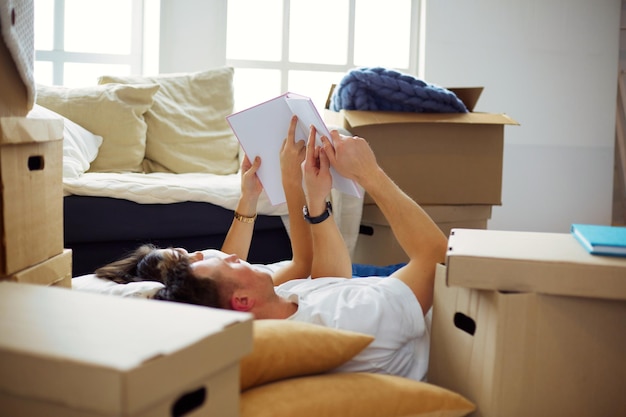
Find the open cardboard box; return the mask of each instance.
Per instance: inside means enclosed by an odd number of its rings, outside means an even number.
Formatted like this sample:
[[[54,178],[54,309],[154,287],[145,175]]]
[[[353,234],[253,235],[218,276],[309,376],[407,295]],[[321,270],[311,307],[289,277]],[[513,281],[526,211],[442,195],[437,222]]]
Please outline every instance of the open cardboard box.
[[[507,115],[472,112],[483,87],[470,88],[451,88],[469,109],[469,113],[426,113],[343,110],[336,112],[326,109],[324,113],[324,120],[328,125],[346,128],[351,134],[365,138],[373,149],[379,164],[392,179],[410,196],[420,204],[440,205],[444,204],[461,205],[471,204],[484,205],[501,205],[501,199],[504,126],[519,124]],[[374,202],[366,193],[365,204]]]
[[[62,288],[0,281],[0,370],[0,414],[10,416],[39,416],[56,417],[208,415],[235,417],[239,415],[239,360],[252,351],[252,315],[248,314],[171,302],[117,297],[74,291]]]
[[[477,404],[477,410],[472,416],[498,417],[521,416],[577,416],[626,415],[623,389],[626,376],[626,259],[591,256],[568,234],[454,229],[450,239],[446,266],[438,265],[435,286],[428,381],[458,392]]]

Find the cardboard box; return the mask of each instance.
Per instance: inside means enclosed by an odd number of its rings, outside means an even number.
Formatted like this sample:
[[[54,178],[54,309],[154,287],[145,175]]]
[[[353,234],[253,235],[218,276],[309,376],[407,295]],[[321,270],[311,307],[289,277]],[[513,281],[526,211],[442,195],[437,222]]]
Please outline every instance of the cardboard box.
[[[550,253],[573,251],[572,258],[580,254],[573,245],[559,248],[568,236],[539,234],[533,238],[538,248],[525,253],[528,247],[517,244],[517,232],[472,231],[455,230],[451,239],[447,267],[438,264],[435,286],[428,381],[458,392],[477,404],[477,410],[472,416],[498,417],[521,416],[577,416],[626,415],[626,405],[623,396],[623,389],[626,378],[626,295],[623,282],[626,275],[626,259],[621,264],[621,283],[613,278],[616,266],[583,258],[577,261],[578,268],[571,268],[569,264],[542,254],[540,248]],[[491,256],[484,251],[495,241],[483,243],[491,234],[498,235],[499,244],[521,253],[513,261]],[[457,248],[471,242],[490,262],[457,255]],[[499,288],[511,288],[507,282],[510,275],[526,276],[525,290],[505,291]],[[492,278],[491,288],[477,289],[469,282],[476,274]],[[559,279],[562,294],[549,284],[551,293],[544,293],[541,282]],[[570,279],[571,271],[578,271],[574,279]],[[613,293],[609,299],[600,294]],[[595,290],[596,286],[604,287],[601,291]],[[471,264],[478,260],[481,266]],[[497,252],[497,246],[490,247]]]
[[[72,251],[66,248],[62,253],[33,266],[4,277],[0,277],[0,280],[43,285],[53,285],[67,288],[71,288],[72,268]]]
[[[63,120],[58,120],[4,117],[0,119],[0,181],[2,189],[0,208],[0,232],[2,239],[0,250],[0,276],[9,275],[48,259],[63,252],[63,210],[62,172]]]
[[[55,416],[143,416],[202,415],[233,417],[239,415],[239,360],[252,350],[252,315],[236,312],[162,301],[117,297],[73,291],[62,288],[7,282],[0,282],[0,370],[0,414],[8,416],[28,415]]]
[[[465,113],[415,113],[342,110],[338,113],[326,110],[324,116],[327,124],[345,128],[352,134],[366,139],[372,148],[381,167],[404,191],[420,204],[441,205],[445,204],[460,205],[472,204],[485,205],[501,205],[504,126],[519,124],[506,115],[473,112]],[[452,89],[471,110],[483,88]],[[365,204],[373,203],[372,198],[366,194]]]
[[[480,289],[523,292],[537,292],[549,294],[624,300],[626,296],[626,258],[590,255],[570,233],[513,232],[489,230],[470,230],[460,229],[453,231],[449,239],[449,251],[447,256],[448,278],[449,285]]]
[[[354,263],[361,263],[379,265],[389,265],[408,261],[408,257],[397,241],[387,221],[378,206],[374,204],[365,204],[363,208],[360,231],[355,248],[353,259]],[[453,228],[469,228],[486,229],[488,220],[491,216],[492,205],[422,205],[424,210],[437,224],[444,234],[448,235]]]
[[[353,263],[376,265],[382,266],[408,262],[408,257],[397,241],[390,227],[385,225],[367,224],[362,223],[355,247],[353,257]]]

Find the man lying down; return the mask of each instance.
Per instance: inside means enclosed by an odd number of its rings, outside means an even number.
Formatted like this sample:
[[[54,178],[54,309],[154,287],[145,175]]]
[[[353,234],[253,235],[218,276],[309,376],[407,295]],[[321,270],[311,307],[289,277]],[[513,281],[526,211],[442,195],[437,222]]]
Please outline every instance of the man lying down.
[[[258,157],[252,162],[246,157],[242,163],[242,190],[233,221],[221,250],[189,253],[183,248],[160,248],[144,245],[126,257],[98,269],[95,276],[119,283],[154,281],[161,283],[153,298],[253,313],[255,319],[283,319],[300,321],[373,335],[375,341],[337,371],[385,373],[423,381],[427,370],[429,347],[429,313],[432,303],[436,264],[444,261],[448,240],[428,215],[391,180],[379,166],[369,145],[363,138],[339,135],[335,130],[331,132],[332,146],[329,138],[323,137],[321,146],[315,146],[315,128],[311,127],[308,143],[295,137],[297,119],[293,117],[280,153],[282,180],[288,207],[293,258],[268,267],[249,264],[246,260],[252,237],[257,203],[262,187],[256,173],[261,163]],[[387,219],[398,242],[409,257],[409,261],[386,276],[353,278],[353,268],[348,249],[334,220],[329,197],[332,185],[330,166],[345,177],[357,181],[374,200]]]

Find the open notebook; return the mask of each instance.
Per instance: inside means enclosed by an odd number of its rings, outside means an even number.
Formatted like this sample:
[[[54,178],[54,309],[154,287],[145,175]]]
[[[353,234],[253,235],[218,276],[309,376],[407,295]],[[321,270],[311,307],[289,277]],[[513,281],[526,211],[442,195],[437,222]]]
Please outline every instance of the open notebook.
[[[329,131],[310,98],[289,92],[272,99],[228,116],[227,120],[245,152],[251,160],[258,155],[262,161],[261,166],[258,171],[259,178],[272,204],[277,205],[285,202],[285,194],[282,186],[279,154],[283,142],[286,138],[292,115],[298,115],[298,126],[295,140],[303,139],[307,142],[310,126],[314,125],[317,131],[316,142],[321,146],[321,136],[326,136],[332,141]],[[331,166],[331,173],[333,180],[333,187],[347,194],[361,198],[363,194],[361,187],[355,182],[340,175]]]

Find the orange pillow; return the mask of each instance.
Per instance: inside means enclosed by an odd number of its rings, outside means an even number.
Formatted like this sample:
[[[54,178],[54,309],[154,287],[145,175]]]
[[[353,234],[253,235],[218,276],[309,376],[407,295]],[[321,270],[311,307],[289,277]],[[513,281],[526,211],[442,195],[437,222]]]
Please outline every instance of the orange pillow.
[[[295,378],[272,383],[249,390],[241,394],[240,405],[240,417],[314,417],[329,416],[352,417],[415,417],[420,416],[459,417],[464,416],[475,410],[475,405],[462,396],[449,390],[427,383],[396,376],[367,373],[339,373]]]
[[[349,331],[335,329],[309,323],[286,320],[255,320],[253,324],[253,352],[242,359],[240,369],[241,391],[258,385],[290,377],[317,374],[329,371],[343,364],[360,352],[373,341],[373,337],[368,335]]]

